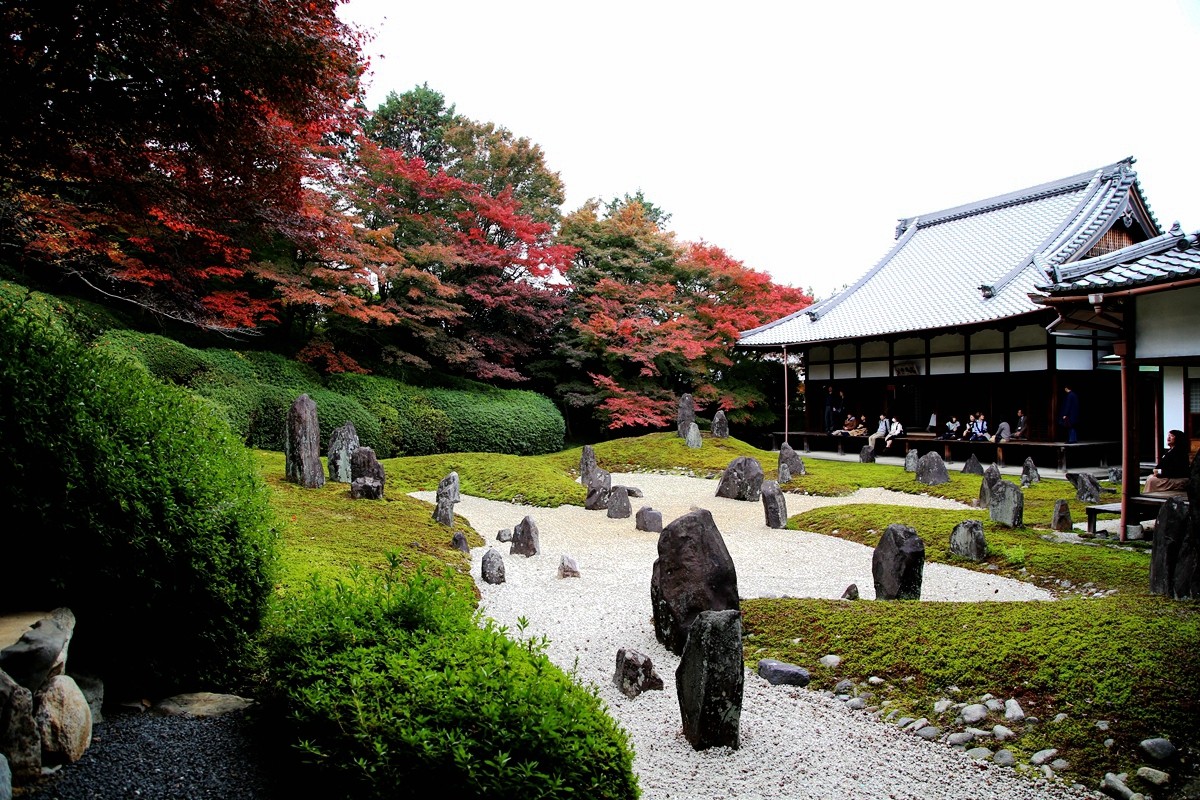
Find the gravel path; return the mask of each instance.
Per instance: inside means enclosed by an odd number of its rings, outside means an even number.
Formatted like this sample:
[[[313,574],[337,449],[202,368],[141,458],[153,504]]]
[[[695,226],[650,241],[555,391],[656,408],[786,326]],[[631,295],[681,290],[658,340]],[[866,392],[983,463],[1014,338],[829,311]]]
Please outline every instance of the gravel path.
[[[747,670],[738,750],[719,748],[696,753],[683,737],[673,676],[679,660],[654,639],[649,584],[658,535],[634,530],[634,519],[610,520],[605,513],[569,506],[541,509],[464,496],[456,508],[489,543],[470,554],[485,613],[515,633],[520,616],[528,620],[525,635],[549,637],[548,656],[583,682],[594,684],[616,719],[631,733],[636,753],[635,766],[646,800],[725,797],[768,798],[983,800],[1090,797],[1098,795],[1021,777],[1014,770],[972,760],[945,744],[924,741],[815,691],[771,685]],[[715,497],[717,481],[659,474],[613,474],[613,484],[640,487],[645,497],[631,499],[634,510],[646,504],[663,513],[664,524],[697,506],[711,512],[734,560],[741,597],[840,597],[849,583],[856,583],[865,597],[874,597],[870,547],[811,533],[766,528],[762,504]],[[926,563],[922,598],[952,601],[1049,601],[1053,596],[1030,584],[941,564]],[[957,502],[873,489],[834,499],[787,494],[788,514],[820,506],[853,503],[883,503],[963,510],[965,520],[980,512]],[[618,692],[612,680],[618,648],[639,650],[651,658],[666,687],[631,699]],[[508,555],[508,545],[494,541],[497,530],[512,527],[529,514],[538,525],[541,556],[530,558]],[[479,580],[482,555],[493,545],[504,557],[506,583],[494,587]],[[582,578],[557,579],[557,568],[562,554],[576,558]],[[413,495],[432,502],[432,491]]]

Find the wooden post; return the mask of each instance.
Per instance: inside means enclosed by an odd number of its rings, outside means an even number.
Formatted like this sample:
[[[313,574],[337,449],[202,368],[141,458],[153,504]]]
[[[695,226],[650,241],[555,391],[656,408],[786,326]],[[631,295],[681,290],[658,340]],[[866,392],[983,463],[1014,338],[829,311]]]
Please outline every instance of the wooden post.
[[[1137,384],[1138,368],[1135,362],[1134,344],[1132,340],[1114,342],[1114,353],[1121,357],[1122,426],[1122,487],[1120,540],[1125,542],[1127,526],[1130,520],[1129,507],[1130,498],[1140,495],[1140,466],[1136,426],[1137,414]],[[1126,329],[1127,333],[1133,329],[1131,319]]]
[[[789,413],[788,390],[788,370],[786,345],[782,345],[783,365],[783,398],[785,426],[784,435],[784,441],[788,443],[789,437]]]

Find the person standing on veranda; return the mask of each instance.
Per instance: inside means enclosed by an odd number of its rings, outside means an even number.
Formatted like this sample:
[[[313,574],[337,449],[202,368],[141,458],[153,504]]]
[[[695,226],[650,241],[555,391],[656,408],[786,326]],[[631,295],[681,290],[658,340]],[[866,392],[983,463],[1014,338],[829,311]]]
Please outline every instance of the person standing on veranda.
[[[1078,440],[1078,427],[1080,411],[1079,397],[1068,384],[1063,388],[1066,394],[1060,418],[1060,423],[1066,434],[1066,442],[1075,444]]]

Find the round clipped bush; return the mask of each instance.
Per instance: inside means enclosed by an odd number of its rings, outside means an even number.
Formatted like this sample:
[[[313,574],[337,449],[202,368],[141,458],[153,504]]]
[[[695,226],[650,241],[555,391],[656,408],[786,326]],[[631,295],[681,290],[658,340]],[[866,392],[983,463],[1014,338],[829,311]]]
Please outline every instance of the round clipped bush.
[[[639,796],[629,735],[609,716],[595,689],[582,686],[550,661],[537,641],[516,642],[478,615],[474,597],[421,570],[405,581],[396,577],[397,554],[391,554],[392,569],[383,574],[361,572],[342,584],[312,582],[308,589],[282,598],[264,637],[270,697],[279,718],[289,720],[294,745],[316,769],[303,783],[311,793],[362,798],[425,797],[432,785],[444,796],[481,798],[564,797],[622,800]]]
[[[478,389],[469,391],[458,389],[429,389],[428,394],[431,404],[445,412],[452,422],[448,445],[450,452],[497,452],[521,455],[532,455],[557,452],[564,447],[565,423],[560,411],[548,397],[531,391],[495,389],[480,385]]]
[[[184,687],[215,685],[245,660],[271,590],[275,542],[267,498],[247,451],[209,404],[154,379],[144,368],[36,320],[21,304],[0,303],[0,462],[6,465],[5,481],[0,481],[0,504],[6,516],[0,539],[5,561],[5,577],[0,583],[0,607],[36,609],[69,606],[78,618],[70,653],[74,669],[101,674],[111,693],[134,692],[140,697]]]

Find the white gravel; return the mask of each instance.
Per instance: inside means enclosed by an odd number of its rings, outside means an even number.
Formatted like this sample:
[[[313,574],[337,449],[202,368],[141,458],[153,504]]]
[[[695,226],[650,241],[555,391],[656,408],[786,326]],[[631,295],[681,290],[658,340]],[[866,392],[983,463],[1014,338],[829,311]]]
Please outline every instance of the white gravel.
[[[813,690],[771,685],[747,669],[738,749],[695,751],[683,736],[674,678],[679,659],[658,643],[654,635],[649,588],[658,535],[635,530],[634,519],[609,519],[605,513],[569,506],[548,510],[464,496],[456,508],[489,543],[472,551],[472,572],[480,589],[484,614],[517,633],[519,617],[528,621],[524,636],[548,637],[548,656],[583,683],[594,684],[613,715],[631,735],[636,754],[634,766],[646,800],[696,798],[946,799],[963,800],[1094,797],[1098,795],[1019,775],[1012,769],[975,761],[945,744],[925,741]],[[646,504],[663,513],[664,525],[695,507],[710,510],[735,563],[740,597],[840,597],[850,583],[856,583],[865,598],[874,598],[870,547],[819,534],[771,529],[765,526],[762,503],[716,498],[716,480],[641,473],[612,475],[614,485],[638,486],[646,496],[630,500],[635,511]],[[1030,584],[940,564],[925,564],[922,599],[956,601],[1049,601],[1053,596]],[[945,499],[870,489],[837,499],[786,494],[788,514],[820,506],[853,503],[885,503],[963,510],[963,519],[978,517],[979,510]],[[648,654],[666,687],[629,699],[613,685],[616,653],[622,647]],[[497,530],[514,526],[529,514],[538,526],[541,555],[529,558],[509,555],[509,546],[495,541]],[[480,580],[481,558],[493,546],[504,556],[506,583],[492,586]],[[559,579],[556,571],[563,553],[577,560],[581,578]],[[422,491],[412,496],[432,502],[435,493]]]

